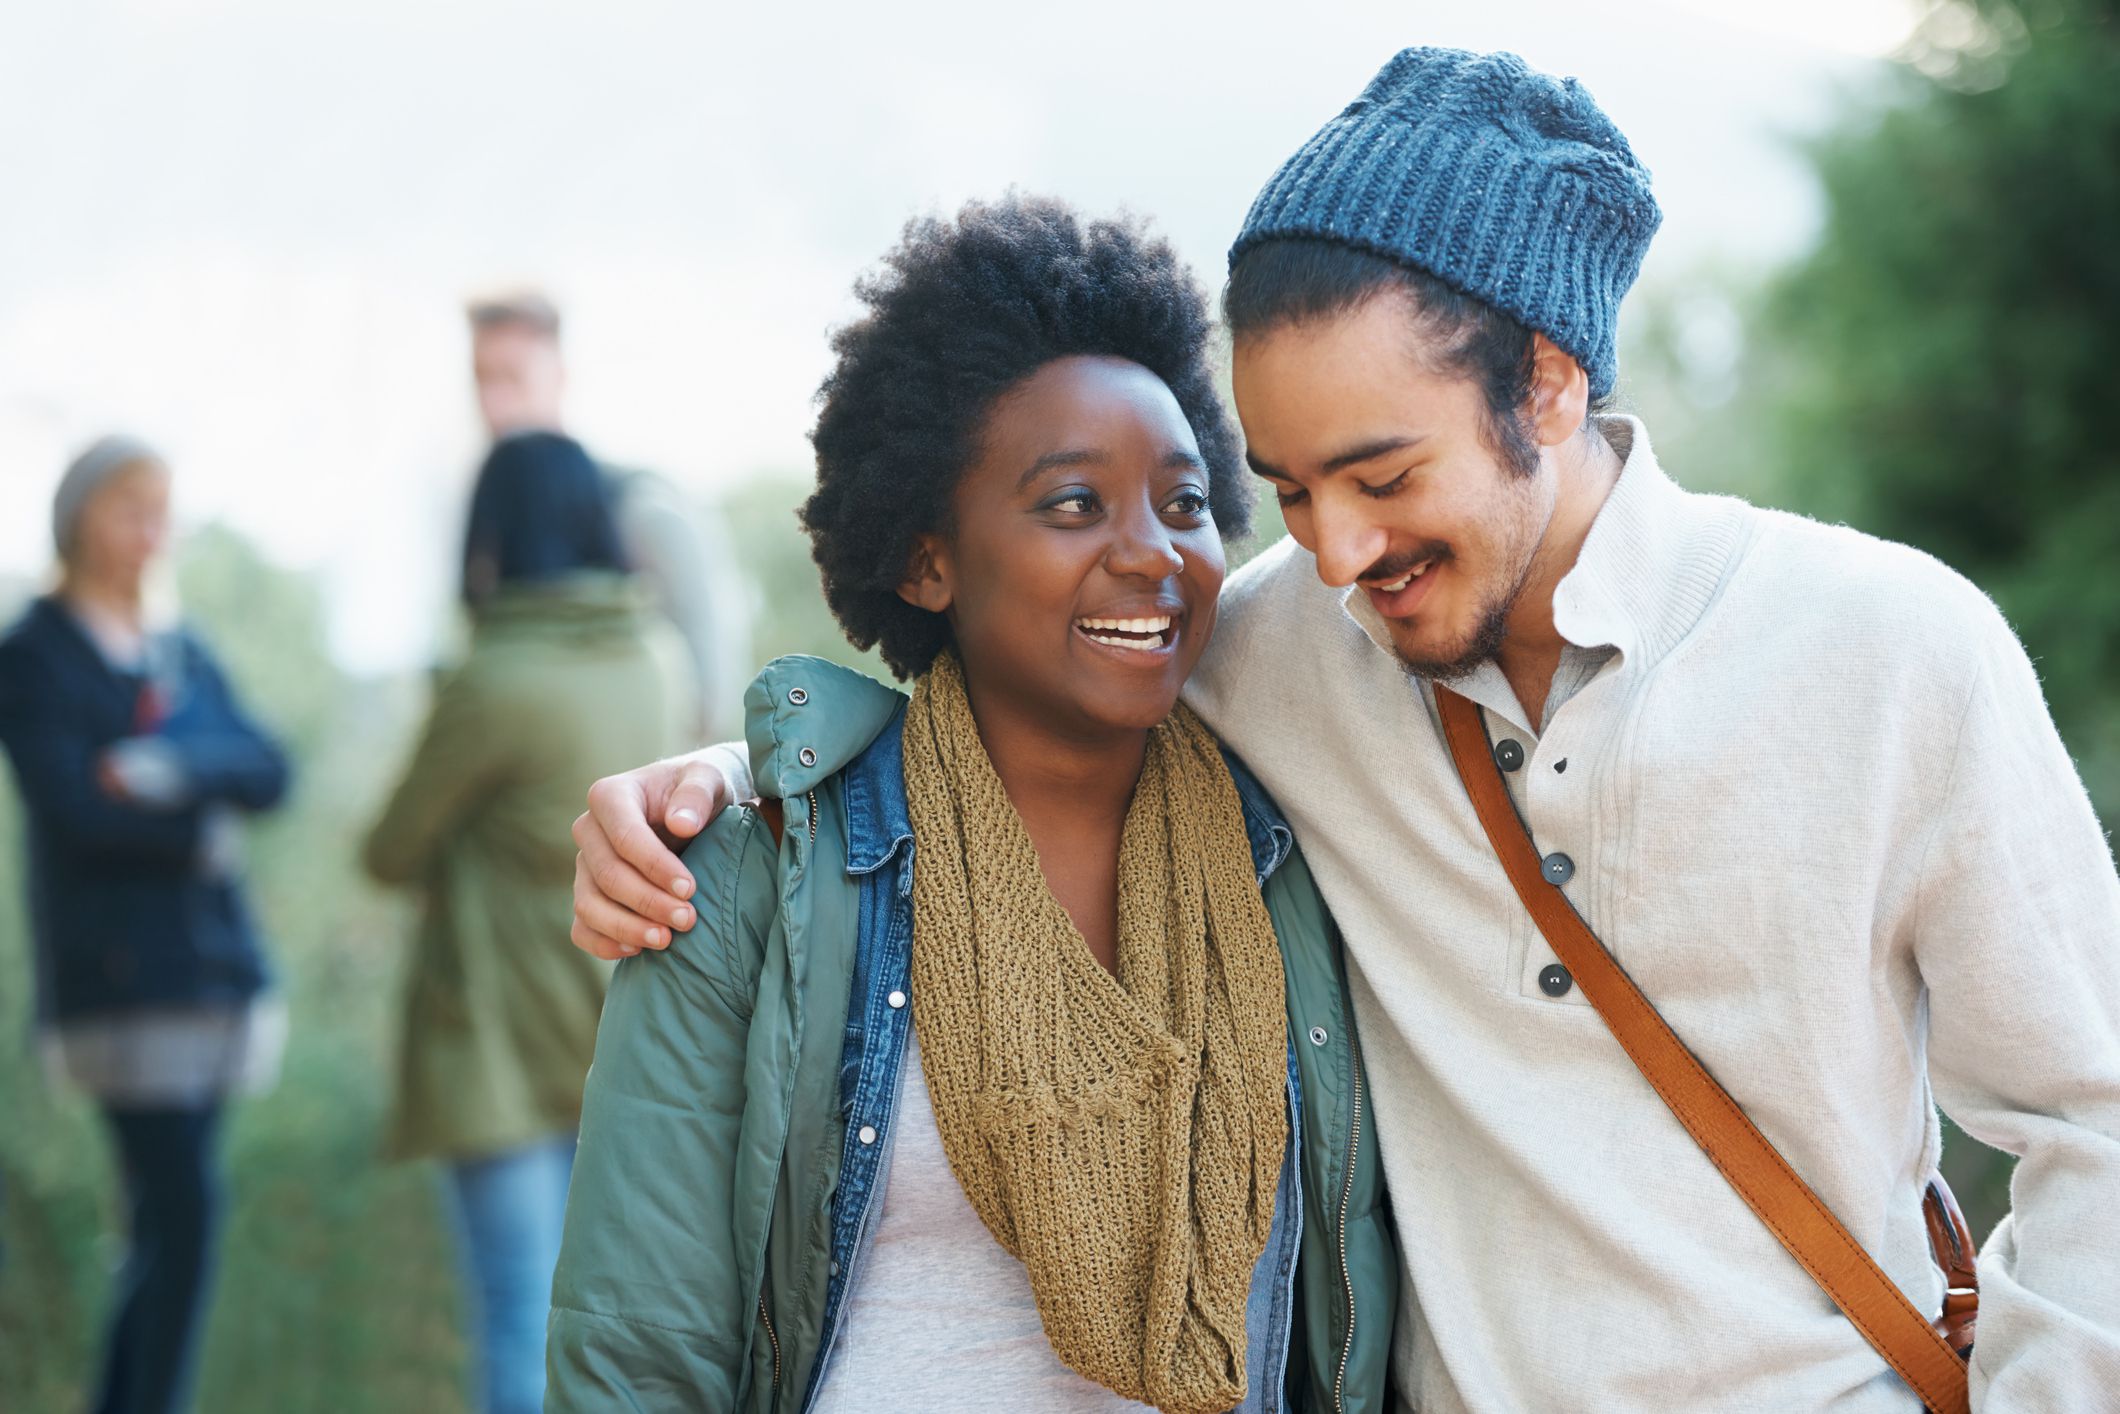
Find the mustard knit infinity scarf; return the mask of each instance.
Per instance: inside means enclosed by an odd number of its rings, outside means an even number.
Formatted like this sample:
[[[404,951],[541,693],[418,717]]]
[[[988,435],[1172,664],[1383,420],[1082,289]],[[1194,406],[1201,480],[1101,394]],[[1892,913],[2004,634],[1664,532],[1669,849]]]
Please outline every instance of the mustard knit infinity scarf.
[[[1066,1365],[1115,1392],[1174,1414],[1220,1414],[1246,1397],[1246,1306],[1250,1277],[1267,1241],[1287,1134],[1285,997],[1277,940],[1256,882],[1236,789],[1212,736],[1183,706],[1155,730],[1122,834],[1116,977],[1101,967],[1043,880],[1035,850],[979,739],[956,658],[946,653],[915,686],[904,733],[904,766],[916,851],[911,969],[916,1027],[940,1135],[955,1176],[993,1237],[1025,1266],[1048,1341]]]

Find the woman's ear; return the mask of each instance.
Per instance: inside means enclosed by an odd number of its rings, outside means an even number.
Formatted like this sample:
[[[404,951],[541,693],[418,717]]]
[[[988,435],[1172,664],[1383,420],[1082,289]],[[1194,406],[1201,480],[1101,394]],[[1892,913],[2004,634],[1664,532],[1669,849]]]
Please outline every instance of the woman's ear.
[[[947,548],[938,536],[931,533],[921,535],[916,541],[903,578],[897,588],[898,595],[910,605],[935,613],[946,613],[953,602],[952,578]]]
[[[1536,445],[1555,447],[1581,431],[1588,414],[1590,400],[1588,377],[1578,362],[1542,334],[1534,335],[1533,372],[1530,401],[1531,431]]]

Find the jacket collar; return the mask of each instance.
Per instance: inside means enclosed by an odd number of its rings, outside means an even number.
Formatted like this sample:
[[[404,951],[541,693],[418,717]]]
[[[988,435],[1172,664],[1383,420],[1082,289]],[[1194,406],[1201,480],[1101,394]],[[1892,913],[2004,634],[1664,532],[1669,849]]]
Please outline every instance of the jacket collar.
[[[1258,882],[1263,886],[1287,859],[1294,845],[1292,832],[1274,801],[1238,756],[1224,746],[1223,756],[1230,769],[1239,797]]]

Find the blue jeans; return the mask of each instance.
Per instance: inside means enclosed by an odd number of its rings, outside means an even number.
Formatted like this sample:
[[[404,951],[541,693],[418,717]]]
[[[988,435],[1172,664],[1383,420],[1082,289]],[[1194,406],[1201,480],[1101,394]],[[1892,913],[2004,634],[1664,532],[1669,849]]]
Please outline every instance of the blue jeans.
[[[208,1302],[220,1208],[216,1145],[220,1108],[211,1105],[194,1109],[105,1109],[105,1116],[116,1139],[130,1232],[114,1320],[108,1331],[100,1391],[94,1407],[101,1414],[172,1414],[187,1407],[199,1336]]]
[[[477,1369],[488,1414],[541,1414],[545,1388],[545,1338],[552,1282],[562,1236],[566,1196],[577,1141],[570,1132],[496,1155],[451,1165],[461,1257],[477,1343]]]

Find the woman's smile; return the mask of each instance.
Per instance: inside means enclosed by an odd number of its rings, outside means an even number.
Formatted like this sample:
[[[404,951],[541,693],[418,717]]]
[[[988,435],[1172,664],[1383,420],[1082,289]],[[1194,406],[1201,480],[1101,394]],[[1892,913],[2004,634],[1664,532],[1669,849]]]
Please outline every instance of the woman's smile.
[[[1128,612],[1111,611],[1076,618],[1073,631],[1098,647],[1112,650],[1124,656],[1119,660],[1143,664],[1165,660],[1174,653],[1181,637],[1184,612],[1180,605]]]

